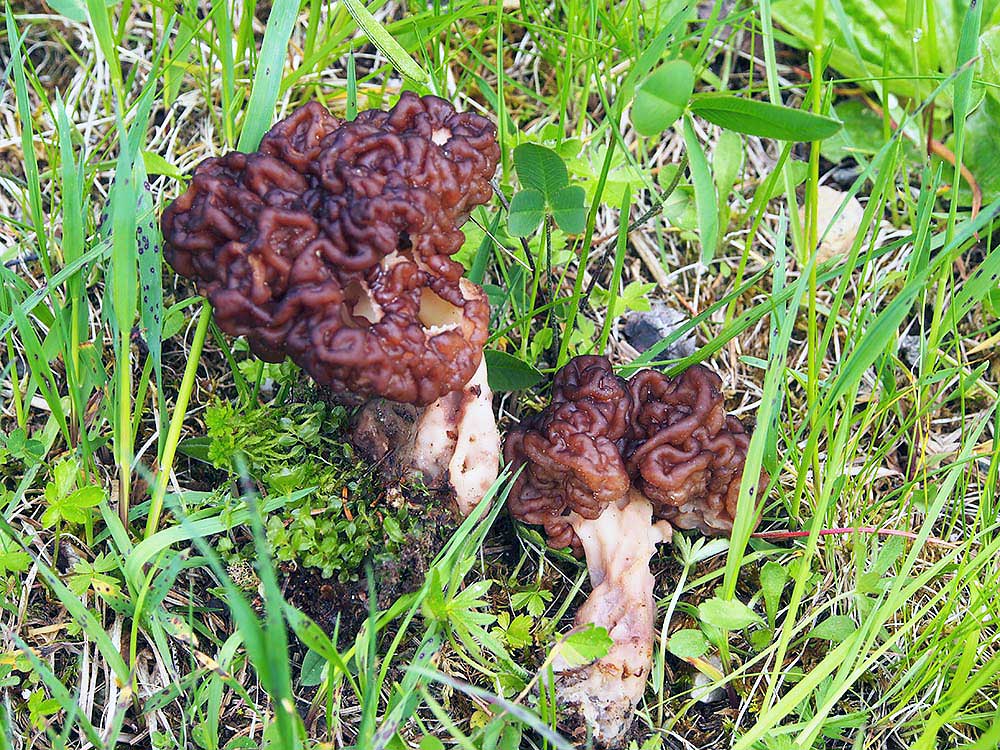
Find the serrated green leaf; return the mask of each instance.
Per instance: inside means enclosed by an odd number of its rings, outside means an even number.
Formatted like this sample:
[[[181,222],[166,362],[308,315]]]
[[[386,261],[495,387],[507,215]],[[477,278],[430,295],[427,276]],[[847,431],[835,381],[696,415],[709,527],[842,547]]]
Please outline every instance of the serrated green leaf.
[[[683,629],[672,634],[668,642],[668,650],[677,657],[684,659],[701,657],[708,651],[711,645],[700,630],[694,629]]]
[[[581,186],[565,186],[557,191],[550,199],[553,218],[558,227],[568,234],[580,234],[585,230],[587,213],[584,205],[585,191]]]
[[[501,351],[486,349],[483,354],[486,360],[489,386],[493,391],[500,392],[519,390],[530,387],[541,381],[544,376],[533,366],[516,357]]]
[[[755,136],[798,142],[821,141],[837,133],[841,126],[839,121],[805,111],[725,94],[713,94],[698,97],[692,100],[690,107],[693,113],[723,128]]]
[[[701,603],[698,608],[700,619],[709,624],[725,630],[741,630],[756,622],[760,622],[761,618],[746,605],[737,600],[723,600],[718,597],[714,597]]]
[[[505,638],[508,644],[513,648],[522,648],[532,644],[531,629],[533,621],[531,617],[527,615],[517,615],[508,625],[505,629]]]
[[[545,203],[544,195],[535,189],[526,189],[515,194],[511,201],[508,217],[508,230],[513,237],[526,237],[533,233],[541,223],[544,217]]]
[[[518,178],[523,188],[537,190],[547,201],[551,201],[556,192],[568,184],[568,174],[566,166],[561,157],[554,150],[532,143],[525,143],[516,147],[513,154],[514,164]]]
[[[570,633],[558,644],[559,653],[565,662],[571,667],[581,666],[589,663],[606,655],[613,642],[604,627],[598,627],[589,623],[585,628]]]
[[[683,60],[675,60],[664,64],[652,72],[638,87],[632,107],[631,116],[632,122],[637,132],[645,136],[653,136],[667,129],[682,115],[692,95],[694,84],[694,72],[690,64]]]

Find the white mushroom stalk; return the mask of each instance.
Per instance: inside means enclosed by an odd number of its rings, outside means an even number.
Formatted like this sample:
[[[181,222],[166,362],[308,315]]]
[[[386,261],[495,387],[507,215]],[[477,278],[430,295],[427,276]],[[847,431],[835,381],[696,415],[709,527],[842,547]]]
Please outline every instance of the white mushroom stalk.
[[[426,408],[415,424],[411,442],[401,449],[400,460],[414,473],[421,473],[428,485],[445,483],[451,489],[456,507],[462,517],[468,516],[484,496],[497,477],[499,468],[500,439],[492,409],[492,393],[488,385],[486,365],[484,358],[472,378],[463,389],[446,395]]]
[[[450,392],[424,408],[390,403],[381,399],[371,402],[363,408],[355,433],[354,442],[371,455],[386,459],[390,472],[405,478],[420,476],[428,489],[449,490],[456,510],[463,517],[468,516],[485,495],[499,474],[500,440],[492,407],[492,392],[488,385],[485,358],[481,358],[477,370],[462,389]],[[426,329],[437,332],[462,327],[461,311],[430,293],[421,306],[420,319]],[[483,289],[463,278],[460,287],[467,300],[484,296]]]
[[[553,664],[558,704],[577,715],[591,729],[595,741],[602,746],[616,746],[631,726],[636,706],[642,698],[652,663],[655,628],[654,578],[648,565],[658,543],[671,540],[671,526],[663,521],[653,523],[651,503],[640,493],[632,488],[618,503],[610,503],[597,519],[587,520],[572,512],[569,519],[583,546],[593,588],[591,595],[577,612],[574,623],[578,628],[592,624],[606,629],[613,643],[605,656],[582,666],[571,666],[557,656]]]

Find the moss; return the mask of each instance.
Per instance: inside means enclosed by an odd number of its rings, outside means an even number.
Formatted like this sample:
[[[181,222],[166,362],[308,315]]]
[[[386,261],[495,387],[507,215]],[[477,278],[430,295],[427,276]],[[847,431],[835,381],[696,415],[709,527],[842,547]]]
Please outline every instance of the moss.
[[[376,559],[397,557],[409,538],[420,534],[420,509],[430,498],[420,486],[407,486],[403,492],[387,492],[370,466],[360,459],[344,438],[350,415],[343,407],[308,401],[275,405],[235,405],[221,401],[208,408],[206,418],[210,443],[207,457],[216,466],[237,475],[243,465],[266,495],[291,495],[307,490],[266,519],[267,538],[274,558],[317,569],[323,578],[335,577],[342,582],[358,579],[364,558],[370,554]]]

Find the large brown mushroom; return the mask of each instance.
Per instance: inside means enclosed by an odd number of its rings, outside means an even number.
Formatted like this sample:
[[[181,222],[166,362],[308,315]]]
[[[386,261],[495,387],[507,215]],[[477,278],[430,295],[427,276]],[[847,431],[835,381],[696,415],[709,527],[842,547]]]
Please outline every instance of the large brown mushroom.
[[[287,356],[342,399],[354,403],[383,399],[411,407],[405,434],[396,434],[386,450],[400,447],[402,471],[423,473],[428,485],[452,484],[459,509],[467,513],[496,477],[500,450],[482,356],[490,310],[483,289],[463,278],[463,267],[450,257],[463,245],[462,226],[472,208],[488,201],[499,154],[494,125],[479,115],[458,112],[443,99],[404,92],[391,111],[368,110],[351,122],[342,122],[314,101],[275,125],[264,137],[257,152],[206,159],[196,169],[189,189],[168,207],[162,217],[165,257],[177,272],[194,280],[199,290],[211,302],[219,327],[231,335],[245,335],[252,351],[266,361],[281,361]]]
[[[589,623],[606,628],[613,642],[607,655],[589,664],[573,667],[557,659],[554,664],[556,697],[571,718],[563,727],[578,737],[589,730],[600,745],[615,746],[628,730],[645,687],[652,660],[655,621],[654,580],[648,565],[658,543],[671,539],[671,525],[715,534],[731,532],[749,439],[738,419],[725,415],[719,377],[702,366],[693,366],[674,379],[652,370],[639,371],[629,382],[615,375],[606,357],[586,356],[573,359],[555,375],[551,404],[508,433],[503,452],[511,469],[523,468],[508,496],[508,508],[517,520],[544,526],[551,547],[569,547],[586,558],[593,590],[574,618],[578,627]]]

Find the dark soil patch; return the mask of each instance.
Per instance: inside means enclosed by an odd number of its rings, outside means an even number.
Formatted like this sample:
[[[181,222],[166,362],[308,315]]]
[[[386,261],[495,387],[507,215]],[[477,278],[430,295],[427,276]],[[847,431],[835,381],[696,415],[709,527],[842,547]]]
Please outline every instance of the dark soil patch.
[[[295,568],[286,566],[285,595],[287,600],[310,617],[330,636],[337,632],[338,647],[344,647],[351,643],[369,615],[368,583],[363,570],[358,572],[357,580],[341,582],[334,578],[325,578],[314,568]],[[423,583],[431,563],[455,530],[456,524],[447,508],[430,508],[418,532],[411,534],[398,556],[378,555],[371,561],[378,609],[385,610],[400,597],[418,590]]]

